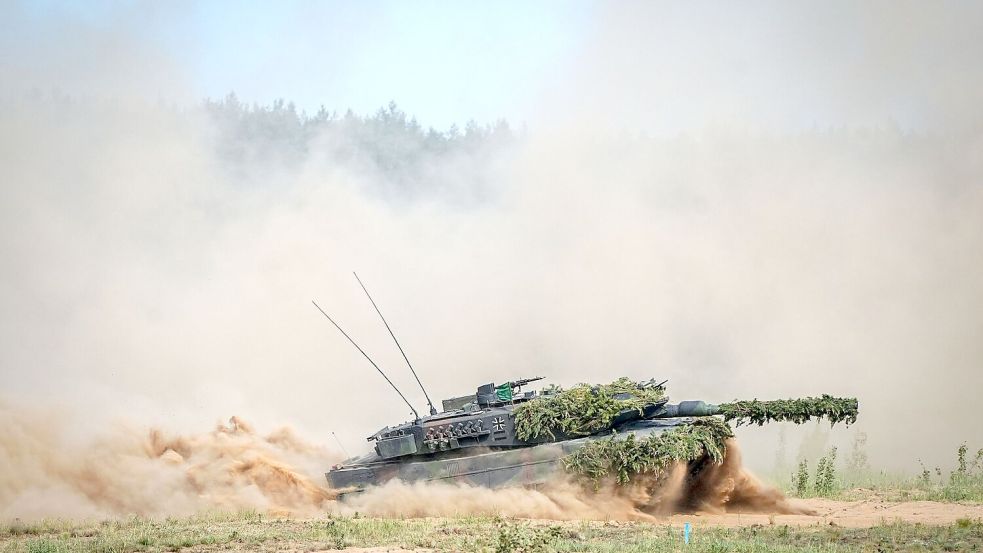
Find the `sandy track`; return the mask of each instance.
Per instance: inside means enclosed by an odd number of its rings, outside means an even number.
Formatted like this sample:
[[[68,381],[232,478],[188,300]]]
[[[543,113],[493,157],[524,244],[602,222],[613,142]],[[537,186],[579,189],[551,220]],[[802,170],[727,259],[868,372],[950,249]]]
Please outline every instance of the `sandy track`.
[[[845,527],[868,527],[891,522],[900,521],[930,525],[948,525],[965,518],[983,520],[983,504],[944,503],[927,501],[893,502],[874,499],[857,501],[836,501],[824,499],[808,499],[804,500],[792,500],[793,505],[801,506],[814,511],[814,515],[779,515],[740,513],[717,514],[707,513],[670,516],[668,520],[672,525],[681,525],[685,522],[690,522],[695,526],[710,526],[733,527],[770,524],[796,526],[819,525],[835,525]]]
[[[836,501],[824,499],[792,500],[793,504],[814,511],[813,515],[775,515],[751,513],[736,513],[720,514],[708,513],[676,515],[661,520],[665,523],[680,527],[686,522],[690,522],[697,531],[701,527],[737,527],[759,525],[784,525],[800,527],[835,525],[850,528],[862,528],[900,521],[935,526],[949,525],[962,518],[983,520],[983,504],[942,503],[925,501],[893,502],[876,499],[853,501]],[[398,547],[345,548],[345,553],[431,553],[433,549],[405,549]],[[553,521],[536,519],[529,521],[535,525],[549,525],[558,524],[562,526],[577,525],[578,521]],[[628,532],[632,526],[647,523],[610,521],[606,522],[596,521],[592,523],[607,526],[625,526]],[[336,553],[336,550],[324,550],[317,553]]]

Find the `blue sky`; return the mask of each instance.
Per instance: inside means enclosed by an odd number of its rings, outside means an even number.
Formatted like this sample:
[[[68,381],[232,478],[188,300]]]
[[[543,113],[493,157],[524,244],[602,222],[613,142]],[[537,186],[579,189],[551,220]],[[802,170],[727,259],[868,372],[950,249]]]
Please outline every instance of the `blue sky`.
[[[323,103],[330,108],[352,108],[359,112],[371,111],[394,99],[426,122],[442,127],[469,117],[484,120],[520,114],[523,99],[534,93],[539,75],[575,46],[588,10],[576,4],[475,3],[465,4],[431,2],[412,4],[404,2],[297,4],[254,4],[244,10],[225,2],[212,2],[195,7],[194,35],[201,48],[196,52],[186,51],[186,61],[194,70],[196,84],[205,95],[218,96],[232,89],[247,98],[284,97],[310,110]]]
[[[485,122],[504,116],[513,120],[525,117],[526,100],[536,94],[544,73],[562,63],[577,48],[590,19],[591,7],[583,2],[497,2],[491,3],[417,2],[245,2],[221,1],[170,4],[92,1],[75,3],[35,2],[22,4],[20,33],[36,35],[31,26],[47,30],[49,38],[60,25],[128,33],[178,66],[189,95],[220,97],[233,90],[245,100],[267,103],[277,98],[289,99],[310,112],[323,105],[331,109],[371,112],[393,99],[425,123],[441,127],[472,118]]]
[[[983,64],[976,58],[983,49],[983,3],[943,1],[932,6],[915,2],[829,0],[821,2],[762,0],[738,4],[695,0],[683,2],[331,2],[113,2],[94,0],[83,2],[0,2],[0,93],[32,88],[61,90],[76,95],[126,96],[131,94],[188,102],[235,92],[245,101],[267,104],[281,97],[310,112],[320,107],[369,113],[393,100],[424,124],[442,128],[471,119],[489,123],[502,116],[516,125],[533,121],[598,123],[650,131],[683,132],[720,124],[782,130],[845,125],[894,125],[909,128],[955,125],[982,119]]]

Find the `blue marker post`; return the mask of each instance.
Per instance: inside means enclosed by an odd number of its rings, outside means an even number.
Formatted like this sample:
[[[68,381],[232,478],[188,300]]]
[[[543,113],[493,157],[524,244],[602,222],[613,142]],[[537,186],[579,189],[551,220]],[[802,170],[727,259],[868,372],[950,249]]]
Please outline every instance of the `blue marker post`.
[[[690,533],[691,527],[689,522],[685,522],[684,525],[684,543],[688,545],[690,541]]]

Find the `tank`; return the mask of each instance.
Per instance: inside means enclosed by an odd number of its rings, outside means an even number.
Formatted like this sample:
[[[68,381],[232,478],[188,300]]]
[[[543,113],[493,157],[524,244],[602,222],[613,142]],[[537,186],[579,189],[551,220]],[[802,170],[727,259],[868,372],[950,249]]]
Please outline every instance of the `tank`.
[[[595,416],[576,416],[577,424],[567,424],[570,417],[543,422],[533,407],[544,406],[564,392],[556,386],[539,391],[522,391],[523,387],[543,377],[517,379],[500,385],[490,383],[478,386],[474,394],[443,400],[442,411],[382,429],[367,438],[374,448],[369,454],[349,459],[331,468],[326,474],[329,485],[343,494],[356,492],[396,479],[406,482],[435,481],[475,485],[493,488],[512,486],[538,486],[565,469],[564,462],[590,442],[600,440],[639,440],[696,424],[703,419],[757,423],[785,420],[797,422],[824,416],[835,422],[845,420],[848,424],[856,419],[857,400],[828,397],[793,400],[733,402],[719,405],[698,401],[669,402],[664,382],[637,382],[621,379],[603,388],[614,408]],[[579,385],[579,397],[589,402],[602,388]],[[690,462],[694,471],[707,459],[696,459]]]
[[[523,378],[497,385],[491,382],[477,387],[475,393],[444,400],[438,412],[398,339],[358,274],[354,276],[388,332],[426,398],[430,414],[422,417],[384,371],[326,311],[312,299],[312,304],[372,366],[414,414],[414,420],[381,429],[367,438],[374,450],[363,456],[348,459],[325,473],[329,485],[343,495],[396,479],[406,482],[434,481],[471,484],[493,488],[509,486],[537,486],[565,470],[595,479],[612,475],[625,484],[638,471],[657,470],[676,462],[688,462],[693,476],[709,462],[721,463],[728,438],[733,435],[727,422],[763,424],[774,421],[804,422],[812,418],[826,417],[831,423],[856,421],[857,399],[827,396],[778,401],[736,401],[717,405],[699,401],[669,402],[664,381],[636,382],[623,377],[607,385],[578,385],[566,391],[554,385],[541,391],[522,391],[523,387],[543,377]]]

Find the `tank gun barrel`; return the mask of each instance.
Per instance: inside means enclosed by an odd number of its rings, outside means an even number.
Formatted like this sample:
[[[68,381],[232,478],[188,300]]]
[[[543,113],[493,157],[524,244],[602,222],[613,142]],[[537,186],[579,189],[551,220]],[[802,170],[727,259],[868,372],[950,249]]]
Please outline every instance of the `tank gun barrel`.
[[[790,422],[801,424],[809,420],[825,418],[832,424],[839,422],[850,424],[856,422],[859,406],[857,398],[843,398],[825,395],[818,397],[779,400],[752,400],[736,401],[717,405],[701,401],[684,401],[677,404],[665,404],[658,410],[643,418],[703,417],[717,415],[722,415],[725,421],[735,421],[737,425],[752,424],[761,425],[772,422]]]
[[[690,417],[701,417],[721,414],[721,408],[717,405],[708,403],[700,400],[694,401],[683,401],[677,404],[666,404],[653,418]]]
[[[684,401],[677,404],[666,404],[646,418],[699,417],[722,415],[725,421],[735,421],[737,425],[752,424],[761,425],[772,422],[790,422],[801,424],[812,419],[826,418],[831,424],[842,422],[850,425],[856,421],[859,406],[857,398],[843,398],[824,395],[819,397],[764,401],[755,399],[718,404],[713,404],[702,401]]]
[[[719,404],[720,412],[726,421],[736,421],[736,425],[749,424],[762,425],[766,423],[786,421],[801,424],[811,419],[825,418],[832,424],[843,422],[848,425],[855,423],[858,415],[859,405],[857,398],[851,397],[835,397],[825,394],[818,397],[763,401],[755,399]]]

